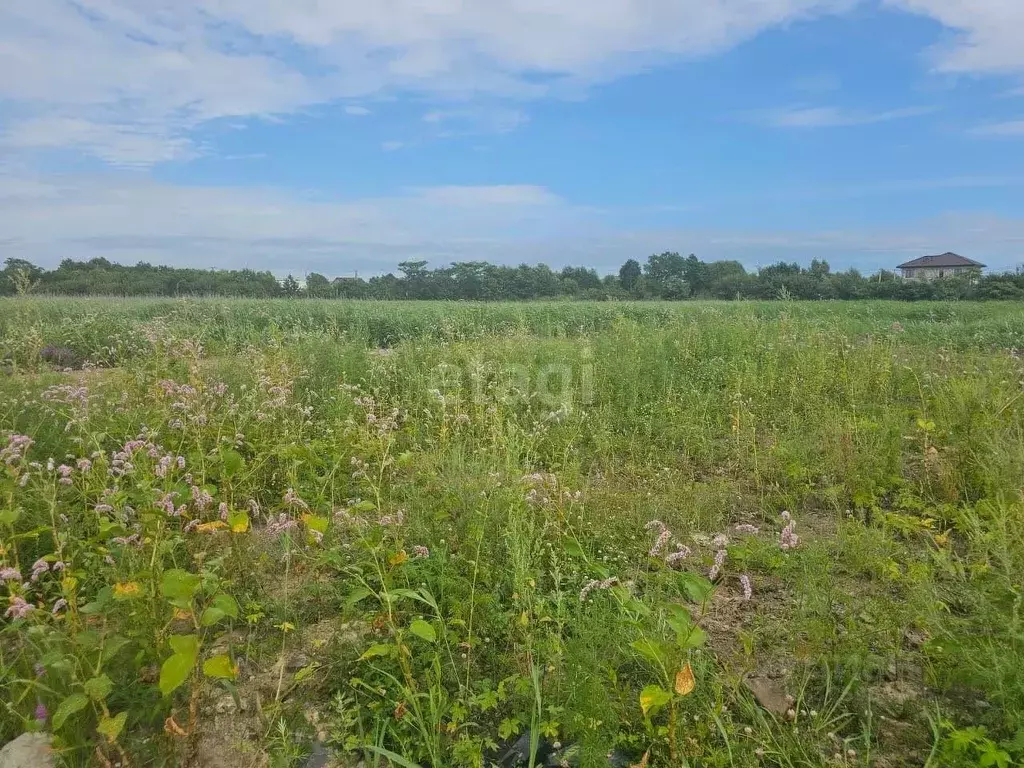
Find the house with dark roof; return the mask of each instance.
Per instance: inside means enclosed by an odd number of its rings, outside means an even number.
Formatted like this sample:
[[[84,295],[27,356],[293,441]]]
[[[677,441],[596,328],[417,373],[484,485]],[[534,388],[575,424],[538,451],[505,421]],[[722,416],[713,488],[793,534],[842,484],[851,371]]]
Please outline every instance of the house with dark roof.
[[[902,277],[906,279],[923,280],[929,280],[970,274],[977,275],[986,265],[951,252],[941,254],[921,257],[899,265]]]

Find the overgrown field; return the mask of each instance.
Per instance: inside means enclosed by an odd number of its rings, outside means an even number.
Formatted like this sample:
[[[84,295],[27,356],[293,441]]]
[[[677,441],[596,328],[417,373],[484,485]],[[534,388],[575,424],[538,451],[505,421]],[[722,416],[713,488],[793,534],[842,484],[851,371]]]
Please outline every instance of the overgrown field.
[[[466,305],[295,301],[130,301],[9,299],[0,310],[0,744],[28,730],[51,733],[59,760],[68,765],[199,766],[671,766],[1024,766],[1024,308],[1018,304],[764,303]]]

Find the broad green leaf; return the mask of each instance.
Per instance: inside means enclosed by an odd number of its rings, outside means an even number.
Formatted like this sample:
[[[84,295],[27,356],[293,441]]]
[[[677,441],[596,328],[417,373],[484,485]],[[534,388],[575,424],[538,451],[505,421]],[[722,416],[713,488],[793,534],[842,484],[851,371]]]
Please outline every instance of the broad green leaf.
[[[103,661],[106,662],[112,659],[123,648],[130,642],[127,638],[117,635],[106,638],[103,651]]]
[[[244,533],[249,529],[250,521],[248,513],[244,511],[229,512],[227,523],[233,533]]]
[[[214,597],[211,605],[219,610],[223,612],[223,614],[232,618],[238,618],[239,610],[236,600],[230,595],[226,593],[220,593]]]
[[[565,552],[571,556],[578,557],[584,557],[585,554],[582,548],[576,539],[569,537],[564,537],[562,540],[562,547]]]
[[[79,693],[73,693],[62,701],[54,713],[52,719],[52,726],[54,730],[59,730],[63,725],[67,718],[85,708],[89,703],[89,699],[85,694]]]
[[[245,461],[243,457],[235,449],[221,449],[221,458],[225,475],[231,477],[244,467]]]
[[[346,599],[345,602],[346,607],[351,608],[360,601],[374,594],[370,589],[363,587],[359,587],[352,591]]]
[[[112,681],[105,673],[86,681],[83,685],[86,694],[93,700],[98,702],[104,701],[112,689],[113,685]]]
[[[369,512],[376,509],[375,504],[369,500],[363,500],[351,507],[351,511],[357,513]]]
[[[13,525],[19,518],[21,514],[21,508],[8,508],[6,509],[0,510],[0,524]]]
[[[181,653],[174,653],[163,664],[160,671],[159,688],[165,696],[170,694],[186,681],[195,665],[196,655]]]
[[[666,614],[666,620],[669,625],[676,633],[681,638],[685,637],[693,629],[694,625],[690,612],[683,606],[676,604],[671,604],[667,607]]]
[[[203,667],[204,674],[208,677],[223,679],[236,679],[238,672],[238,667],[234,664],[229,656],[225,654],[212,657],[204,662]]]
[[[172,600],[191,600],[200,587],[201,581],[199,576],[180,569],[171,569],[163,573],[161,585],[161,591],[164,596]]]
[[[377,657],[391,655],[393,654],[395,646],[388,644],[375,644],[366,650],[362,655],[359,660],[366,660]]]
[[[702,576],[693,573],[683,572],[678,575],[679,584],[682,590],[691,601],[697,603],[704,603],[710,598],[714,590],[714,585]]]
[[[208,627],[214,625],[222,619],[226,617],[226,614],[219,608],[212,606],[205,609],[202,614],[200,620],[200,624],[205,627]]]
[[[304,519],[305,524],[309,529],[322,534],[326,533],[329,523],[329,521],[327,517],[313,515],[307,515]]]
[[[410,632],[418,637],[431,643],[436,642],[436,633],[432,625],[421,619],[417,619],[412,622],[409,628]]]
[[[127,718],[127,711],[124,711],[112,717],[102,717],[97,727],[97,731],[106,737],[109,743],[114,743],[122,732]]]
[[[663,665],[666,663],[667,654],[660,644],[655,641],[644,638],[631,643],[631,647],[643,656],[656,664]]]
[[[704,630],[695,626],[689,634],[684,638],[680,637],[680,646],[685,649],[693,649],[703,646],[707,640],[707,636]]]
[[[197,636],[193,635],[173,635],[169,637],[169,644],[174,652],[192,656],[194,657],[198,655],[199,645],[199,640]]]
[[[672,696],[658,685],[648,685],[642,691],[640,695],[640,703],[642,711],[645,716],[652,714],[669,702]]]

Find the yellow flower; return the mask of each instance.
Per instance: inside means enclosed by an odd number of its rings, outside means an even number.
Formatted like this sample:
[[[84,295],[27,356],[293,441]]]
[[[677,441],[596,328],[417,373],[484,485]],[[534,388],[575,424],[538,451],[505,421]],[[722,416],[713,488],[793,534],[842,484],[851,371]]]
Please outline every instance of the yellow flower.
[[[223,521],[218,520],[216,521],[210,522],[199,525],[196,529],[199,532],[205,533],[214,532],[227,527],[227,524]]]
[[[114,597],[120,599],[129,599],[137,596],[141,594],[141,586],[136,582],[115,583],[114,590]]]

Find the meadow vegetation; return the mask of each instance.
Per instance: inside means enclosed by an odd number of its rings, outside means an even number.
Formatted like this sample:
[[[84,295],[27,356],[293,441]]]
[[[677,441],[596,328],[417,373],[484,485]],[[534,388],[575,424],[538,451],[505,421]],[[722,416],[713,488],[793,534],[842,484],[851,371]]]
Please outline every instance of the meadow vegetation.
[[[224,300],[69,300],[18,298],[0,302],[0,739],[45,730],[65,765],[250,766],[540,766],[1007,766],[1024,764],[1024,307],[1009,303],[767,302],[459,304]]]

